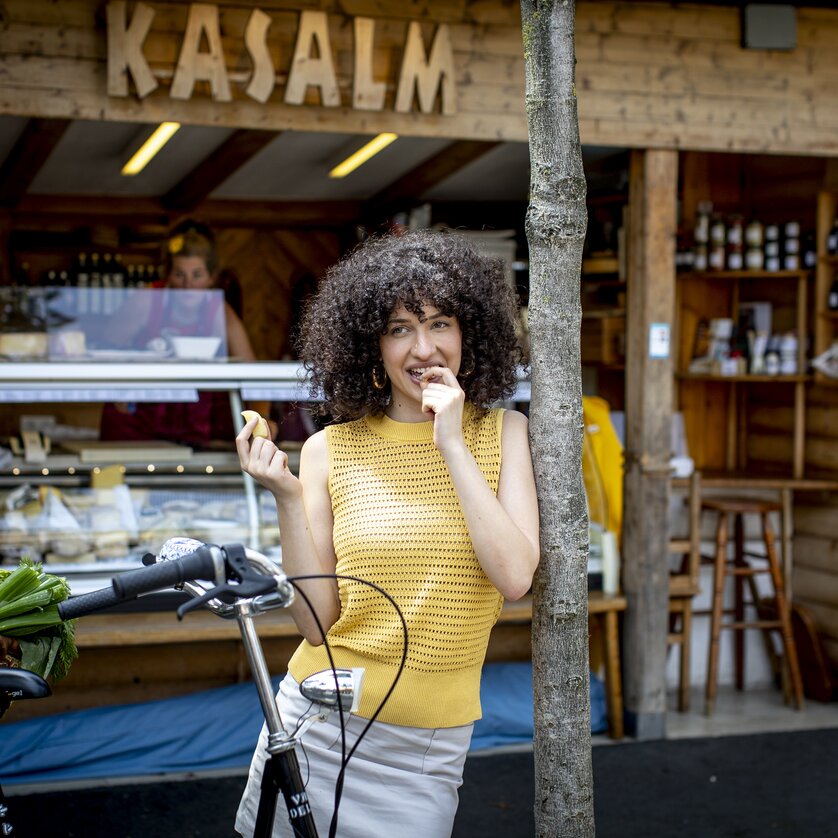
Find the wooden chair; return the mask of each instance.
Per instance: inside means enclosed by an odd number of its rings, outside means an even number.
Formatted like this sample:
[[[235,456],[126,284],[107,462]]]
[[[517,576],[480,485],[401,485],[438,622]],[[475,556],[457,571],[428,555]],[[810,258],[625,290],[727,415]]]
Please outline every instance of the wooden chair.
[[[689,709],[690,691],[690,654],[692,633],[693,599],[700,591],[700,569],[701,473],[695,470],[690,479],[687,501],[688,505],[688,535],[684,538],[672,538],[669,542],[669,553],[682,556],[680,569],[670,572],[669,585],[669,603],[670,625],[667,639],[669,646],[680,646],[679,670],[678,711],[685,712]]]

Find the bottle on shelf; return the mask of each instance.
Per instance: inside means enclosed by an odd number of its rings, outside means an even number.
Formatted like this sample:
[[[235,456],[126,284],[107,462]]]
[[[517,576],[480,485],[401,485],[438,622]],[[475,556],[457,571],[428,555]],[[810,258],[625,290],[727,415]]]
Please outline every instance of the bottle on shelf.
[[[826,244],[826,250],[829,255],[838,255],[838,215],[836,215],[831,229],[828,234]]]
[[[802,245],[802,267],[807,270],[813,270],[816,266],[817,262],[816,241],[815,232],[809,231],[804,234]]]
[[[86,253],[80,252],[78,258],[75,279],[77,307],[77,311],[78,315],[87,315],[90,311],[90,273],[88,263],[88,257]]]
[[[123,288],[125,285],[125,268],[120,254],[115,254],[112,272],[112,285],[116,288]]]
[[[738,271],[743,269],[744,265],[744,259],[743,244],[744,240],[743,231],[743,220],[741,215],[736,214],[730,217],[726,233],[726,266],[728,270]]]
[[[827,301],[827,306],[830,311],[838,311],[838,273],[836,273],[833,278],[829,291]]]
[[[758,271],[763,269],[764,265],[763,238],[763,225],[758,219],[752,219],[745,228],[744,234],[745,242],[744,265],[745,269]]]
[[[783,260],[782,267],[786,270],[798,270],[800,267],[800,227],[797,221],[789,221],[784,225],[783,232],[784,236],[783,241]]]
[[[708,201],[700,201],[697,206],[697,213],[694,224],[693,233],[693,270],[700,271],[708,270],[708,252],[710,237],[710,221],[712,210],[712,203]]]
[[[781,267],[781,261],[779,235],[779,227],[776,225],[767,225],[764,229],[764,267],[766,271],[772,272],[779,271]]]
[[[101,290],[102,284],[100,264],[100,257],[98,253],[94,252],[91,256],[91,264],[89,285],[90,291],[89,297],[91,314],[102,314],[102,309]]]
[[[24,261],[19,264],[15,272],[14,285],[20,287],[28,287],[31,285],[30,264]]]
[[[73,284],[79,287],[88,287],[89,283],[88,255],[84,252],[79,252],[74,271]]]

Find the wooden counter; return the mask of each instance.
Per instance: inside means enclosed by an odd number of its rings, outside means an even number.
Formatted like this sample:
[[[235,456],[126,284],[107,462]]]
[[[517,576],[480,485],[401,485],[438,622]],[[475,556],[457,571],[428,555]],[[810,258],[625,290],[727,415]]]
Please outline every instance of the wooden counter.
[[[249,680],[249,671],[236,621],[221,619],[205,610],[188,614],[179,622],[172,610],[143,613],[121,613],[94,615],[78,620],[76,637],[80,655],[67,679],[55,685],[53,698],[16,704],[14,721],[91,707],[161,699]],[[589,595],[589,615],[601,623],[605,648],[605,683],[610,737],[623,737],[623,713],[617,614],[627,606],[624,597],[604,597],[600,591]],[[516,602],[506,602],[490,638],[486,662],[529,660],[532,601],[529,595]],[[280,611],[257,617],[257,628],[271,673],[282,674],[301,638],[288,612]]]

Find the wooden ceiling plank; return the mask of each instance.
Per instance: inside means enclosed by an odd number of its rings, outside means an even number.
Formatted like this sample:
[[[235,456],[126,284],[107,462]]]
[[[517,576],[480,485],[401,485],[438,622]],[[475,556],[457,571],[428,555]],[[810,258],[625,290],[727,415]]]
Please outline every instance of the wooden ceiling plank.
[[[409,199],[417,200],[424,193],[499,145],[499,142],[463,140],[454,142],[403,176],[370,199],[368,204],[375,207],[387,207]]]
[[[15,207],[26,194],[29,187],[61,138],[69,125],[69,120],[33,118],[29,120],[17,141],[0,168],[0,206]]]
[[[203,201],[219,186],[267,145],[279,136],[281,132],[265,130],[238,129],[229,138],[169,191],[162,199],[164,206],[173,209],[185,210],[194,208]]]

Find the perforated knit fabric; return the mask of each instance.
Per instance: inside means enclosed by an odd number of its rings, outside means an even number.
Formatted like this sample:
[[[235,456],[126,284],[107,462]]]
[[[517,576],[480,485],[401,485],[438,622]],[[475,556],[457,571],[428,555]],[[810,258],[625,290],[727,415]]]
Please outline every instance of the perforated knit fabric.
[[[478,563],[460,505],[443,458],[433,443],[433,422],[401,423],[382,415],[327,428],[329,487],[334,513],[334,540],[338,573],[359,577],[381,586],[396,600],[407,622],[409,641],[407,662],[399,683],[378,718],[389,723],[422,727],[454,727],[480,718],[479,680],[490,631],[500,612],[503,600]],[[395,677],[403,647],[401,624],[391,604],[373,589],[355,581],[339,580],[342,614],[327,635],[337,666],[363,666],[366,672],[359,715],[370,718]],[[463,420],[464,439],[493,491],[497,492],[501,458],[502,409],[480,412],[467,404]],[[325,649],[302,642],[288,668],[298,682],[311,673],[329,668]]]

